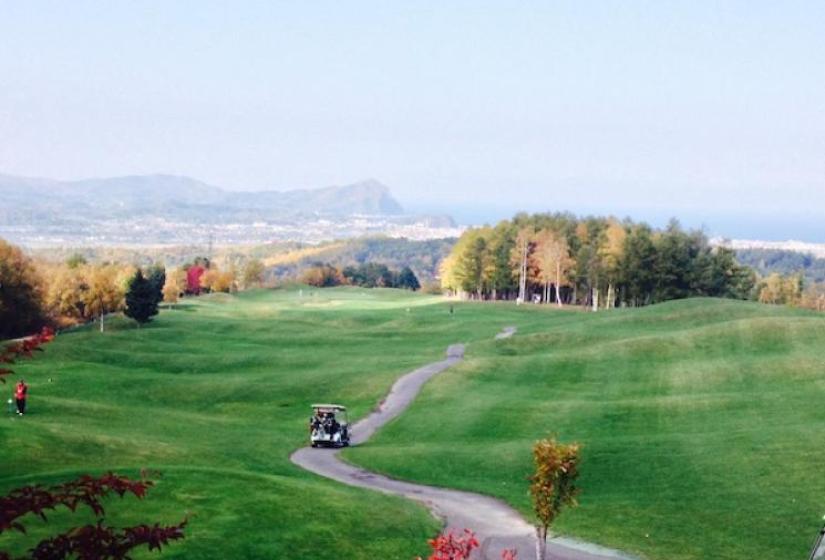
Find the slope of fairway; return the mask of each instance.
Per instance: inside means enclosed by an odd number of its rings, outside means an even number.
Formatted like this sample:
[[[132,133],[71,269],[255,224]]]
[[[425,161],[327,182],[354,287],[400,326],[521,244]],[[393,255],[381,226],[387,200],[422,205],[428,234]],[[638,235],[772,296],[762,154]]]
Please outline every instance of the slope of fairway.
[[[502,497],[529,515],[530,507],[526,478],[530,474],[532,441],[553,432],[564,441],[579,441],[584,445],[581,506],[563,516],[556,530],[655,559],[804,559],[825,510],[825,445],[825,317],[814,313],[733,301],[688,300],[637,310],[618,310],[597,314],[546,312],[540,321],[512,322],[521,329],[511,340],[471,344],[466,362],[430,382],[408,412],[363,447],[346,451],[347,458],[365,467],[417,482],[474,490]]]
[[[507,306],[456,306],[454,316],[442,299],[391,290],[331,289],[319,291],[306,288],[191,298],[139,330],[133,322],[115,317],[103,335],[91,326],[61,335],[33,360],[15,366],[31,385],[30,413],[22,420],[10,415],[0,423],[0,492],[32,482],[58,482],[86,472],[99,473],[111,468],[134,475],[143,467],[161,470],[164,477],[143,503],[132,499],[112,503],[107,520],[116,525],[148,521],[177,522],[187,511],[193,514],[185,540],[170,547],[164,558],[287,558],[292,559],[409,558],[422,553],[438,525],[425,509],[409,502],[343,486],[306,473],[288,462],[289,453],[306,443],[306,423],[312,401],[340,401],[350,406],[353,418],[365,415],[380,399],[399,375],[442,356],[449,343],[490,339],[505,323],[539,321],[543,314]],[[0,536],[0,550],[8,546],[20,554],[48,529],[68,528],[89,518],[58,513],[47,528],[32,520],[30,537]]]

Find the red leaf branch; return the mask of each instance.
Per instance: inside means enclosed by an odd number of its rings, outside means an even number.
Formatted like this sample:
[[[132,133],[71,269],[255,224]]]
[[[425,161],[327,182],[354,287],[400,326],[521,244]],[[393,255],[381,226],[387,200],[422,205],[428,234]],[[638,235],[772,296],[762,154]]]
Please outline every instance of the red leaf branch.
[[[42,346],[47,343],[53,340],[55,335],[53,330],[45,326],[41,332],[14,343],[7,345],[4,349],[0,350],[0,364],[14,364],[19,358],[32,358],[35,351],[43,351]],[[14,371],[6,367],[0,367],[0,382],[5,384],[5,377],[14,373]]]
[[[29,513],[37,515],[46,520],[46,511],[54,510],[59,506],[64,506],[74,512],[80,504],[87,506],[98,516],[105,514],[101,499],[113,493],[121,497],[130,493],[141,499],[153,482],[145,479],[135,480],[111,472],[97,478],[88,475],[84,475],[73,481],[50,487],[39,485],[26,486],[15,490],[0,498],[0,533],[12,529],[25,533],[25,529],[18,520]]]

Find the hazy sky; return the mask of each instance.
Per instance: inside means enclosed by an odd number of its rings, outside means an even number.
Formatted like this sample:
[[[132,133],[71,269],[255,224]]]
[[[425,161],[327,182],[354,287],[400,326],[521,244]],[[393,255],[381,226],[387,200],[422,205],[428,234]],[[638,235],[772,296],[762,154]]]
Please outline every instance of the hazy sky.
[[[460,215],[491,217],[517,209],[612,213],[656,220],[673,214],[731,235],[745,235],[744,223],[779,231],[762,237],[797,237],[825,241],[825,83],[825,1],[591,2],[322,2],[40,2],[0,2],[0,173],[66,178],[162,172],[188,175],[228,188],[289,188],[341,184],[372,176],[387,184],[407,207],[445,209]]]

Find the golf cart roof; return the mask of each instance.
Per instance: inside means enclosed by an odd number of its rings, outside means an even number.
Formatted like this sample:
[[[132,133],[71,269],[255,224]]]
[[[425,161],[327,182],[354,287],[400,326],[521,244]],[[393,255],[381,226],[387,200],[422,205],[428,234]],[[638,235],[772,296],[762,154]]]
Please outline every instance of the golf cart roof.
[[[335,404],[314,404],[310,406],[314,409],[325,410],[341,411],[345,411],[346,407],[341,405]]]

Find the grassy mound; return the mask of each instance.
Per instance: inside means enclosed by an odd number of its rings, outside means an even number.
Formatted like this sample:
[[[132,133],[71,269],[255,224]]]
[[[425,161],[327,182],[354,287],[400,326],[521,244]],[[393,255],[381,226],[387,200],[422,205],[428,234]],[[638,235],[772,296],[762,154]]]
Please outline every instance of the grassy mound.
[[[584,443],[581,507],[562,516],[558,531],[659,559],[804,559],[825,508],[825,446],[825,317],[807,312],[732,301],[688,300],[637,310],[617,310],[601,314],[545,313],[541,322],[528,320],[514,339],[471,345],[466,362],[430,383],[409,411],[364,447],[346,451],[350,461],[405,479],[478,491],[501,497],[530,514],[526,479],[531,469],[531,443],[552,432],[564,440]]]

